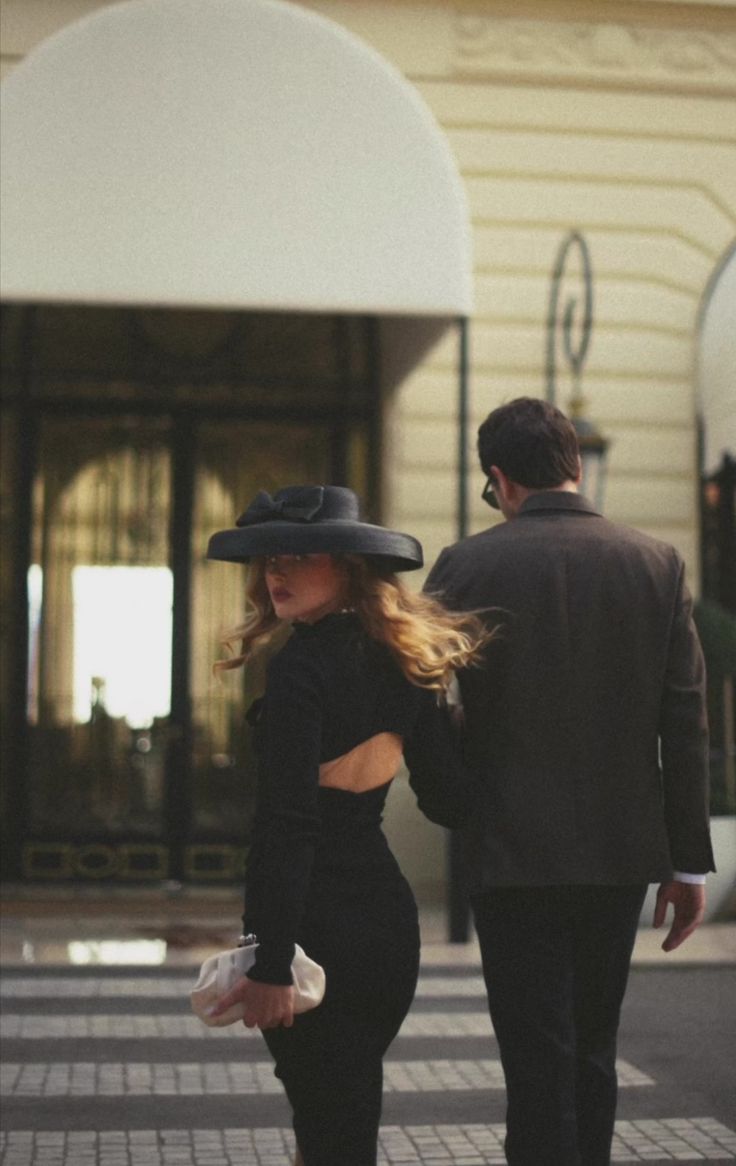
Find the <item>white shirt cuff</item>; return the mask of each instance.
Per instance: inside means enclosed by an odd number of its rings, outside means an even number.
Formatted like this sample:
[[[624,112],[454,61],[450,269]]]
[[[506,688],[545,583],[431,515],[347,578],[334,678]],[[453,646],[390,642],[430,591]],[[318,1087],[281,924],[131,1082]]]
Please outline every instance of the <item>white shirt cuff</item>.
[[[706,881],[706,875],[702,874],[682,873],[684,872],[674,871],[673,876],[674,880],[685,883],[697,885],[703,885]]]

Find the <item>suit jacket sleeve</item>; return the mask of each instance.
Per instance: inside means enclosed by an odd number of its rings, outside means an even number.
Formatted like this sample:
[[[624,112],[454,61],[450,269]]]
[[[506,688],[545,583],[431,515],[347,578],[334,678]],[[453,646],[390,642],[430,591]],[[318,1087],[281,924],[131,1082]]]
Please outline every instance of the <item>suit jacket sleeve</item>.
[[[673,869],[691,873],[702,873],[715,869],[709,833],[708,730],[705,691],[705,669],[702,651],[692,616],[692,600],[684,582],[684,566],[677,556],[678,580],[660,714],[660,736],[664,810]]]
[[[416,796],[419,808],[429,820],[449,828],[459,828],[467,822],[473,808],[477,787],[476,781],[463,760],[459,738],[445,705],[438,705],[434,693],[424,692],[411,736],[404,743],[404,757],[409,773],[409,783]]]

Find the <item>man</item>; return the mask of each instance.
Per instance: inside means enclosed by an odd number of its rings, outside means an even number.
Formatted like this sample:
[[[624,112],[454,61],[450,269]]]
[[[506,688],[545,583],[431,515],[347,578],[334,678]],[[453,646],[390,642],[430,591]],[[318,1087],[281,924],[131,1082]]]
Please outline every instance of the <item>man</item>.
[[[604,1166],[609,1163],[616,1104],[616,1035],[640,910],[649,882],[660,882],[654,924],[660,926],[671,903],[675,918],[662,947],[672,951],[695,929],[703,915],[705,872],[714,868],[708,825],[707,735],[703,661],[678,553],[668,545],[606,520],[579,494],[580,462],[575,428],[561,412],[543,400],[520,398],[493,411],[479,429],[478,456],[489,481],[483,496],[508,520],[442,551],[425,587],[455,610],[488,610],[500,629],[488,649],[488,666],[461,674],[467,758],[482,780],[481,808],[463,834],[463,848],[491,1013],[507,1085],[507,1159],[510,1166]]]

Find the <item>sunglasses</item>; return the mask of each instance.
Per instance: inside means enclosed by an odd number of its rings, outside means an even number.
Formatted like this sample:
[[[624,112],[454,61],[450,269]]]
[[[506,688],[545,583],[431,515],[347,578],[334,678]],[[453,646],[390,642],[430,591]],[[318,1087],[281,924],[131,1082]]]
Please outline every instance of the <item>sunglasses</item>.
[[[500,510],[500,506],[496,492],[496,483],[494,478],[491,474],[487,480],[481,495],[482,499],[491,507],[496,510]]]

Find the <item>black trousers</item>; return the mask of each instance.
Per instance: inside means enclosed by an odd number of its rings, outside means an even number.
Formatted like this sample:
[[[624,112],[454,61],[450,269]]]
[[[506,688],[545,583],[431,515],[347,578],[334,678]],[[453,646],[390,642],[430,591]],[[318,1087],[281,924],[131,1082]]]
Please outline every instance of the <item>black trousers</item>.
[[[276,1063],[276,1074],[283,1082],[293,1113],[293,1127],[305,1166],[375,1166],[382,1099],[384,1053],[400,1028],[413,1000],[419,965],[419,932],[416,906],[410,888],[397,869],[393,876],[376,880],[346,877],[315,879],[299,940],[306,952],[325,967],[326,995],[318,1009],[296,1017],[293,1028],[266,1030],[263,1035]]]
[[[506,1154],[508,1166],[609,1166],[617,1097],[615,1060],[619,1017],[646,886],[606,886],[499,887],[474,897],[473,906],[491,1015],[505,1075],[507,1094]]]

